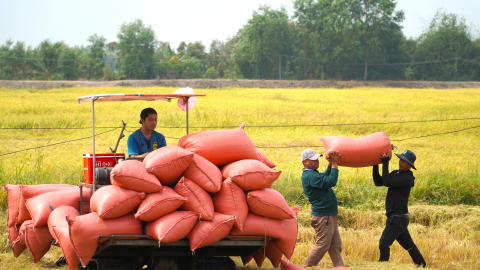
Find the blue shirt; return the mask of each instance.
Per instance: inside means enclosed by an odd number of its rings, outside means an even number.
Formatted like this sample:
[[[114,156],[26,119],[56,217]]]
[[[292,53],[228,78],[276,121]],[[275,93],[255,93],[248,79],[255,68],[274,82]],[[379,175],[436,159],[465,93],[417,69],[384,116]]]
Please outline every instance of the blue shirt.
[[[145,136],[144,136],[140,129],[138,129],[130,135],[127,142],[128,152],[128,156],[135,155],[141,155],[145,153],[150,152],[159,148],[166,146],[166,141],[164,135],[153,130],[149,141]]]

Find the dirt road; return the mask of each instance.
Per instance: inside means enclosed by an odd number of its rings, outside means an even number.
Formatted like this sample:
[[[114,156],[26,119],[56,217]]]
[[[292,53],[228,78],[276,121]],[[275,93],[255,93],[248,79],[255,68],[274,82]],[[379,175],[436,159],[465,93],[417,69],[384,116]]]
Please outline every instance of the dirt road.
[[[40,89],[62,88],[79,86],[86,87],[116,87],[120,86],[139,87],[153,87],[157,86],[176,87],[190,87],[194,89],[217,88],[235,87],[256,88],[321,88],[336,88],[340,89],[344,88],[365,87],[383,87],[406,88],[429,88],[444,89],[467,88],[480,88],[480,82],[475,81],[465,82],[422,81],[345,81],[323,80],[234,80],[220,79],[216,80],[212,79],[176,79],[172,80],[134,80],[100,81],[26,81],[0,80],[0,87],[15,89],[23,88]]]

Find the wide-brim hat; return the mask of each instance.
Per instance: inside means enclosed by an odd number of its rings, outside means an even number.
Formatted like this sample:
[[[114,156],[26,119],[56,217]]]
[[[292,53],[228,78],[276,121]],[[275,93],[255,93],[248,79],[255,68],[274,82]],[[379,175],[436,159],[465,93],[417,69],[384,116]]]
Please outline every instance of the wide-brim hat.
[[[406,150],[401,154],[395,154],[397,157],[405,161],[411,165],[413,169],[417,170],[416,169],[416,166],[415,168],[414,163],[416,159],[416,158],[415,154],[411,151],[410,150]]]

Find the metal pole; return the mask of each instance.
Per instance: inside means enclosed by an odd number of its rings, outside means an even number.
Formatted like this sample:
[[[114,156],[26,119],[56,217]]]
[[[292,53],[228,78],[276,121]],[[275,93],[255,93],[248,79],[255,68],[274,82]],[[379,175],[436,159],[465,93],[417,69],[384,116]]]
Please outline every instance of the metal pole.
[[[122,122],[122,129],[119,136],[117,140],[117,142],[114,149],[110,149],[112,153],[116,153],[120,140],[125,136],[123,133],[125,129],[126,125],[127,124],[123,122],[123,119]],[[114,155],[115,157],[116,159],[116,155]]]
[[[187,97],[185,98],[186,102],[186,126],[187,136],[189,133],[189,112],[188,103],[189,97]]]
[[[279,80],[281,80],[281,56],[279,53]]]
[[[95,193],[96,189],[95,178],[96,158],[95,149],[95,127],[94,108],[94,98],[92,98],[92,136],[93,154],[93,161],[92,184],[92,194]]]

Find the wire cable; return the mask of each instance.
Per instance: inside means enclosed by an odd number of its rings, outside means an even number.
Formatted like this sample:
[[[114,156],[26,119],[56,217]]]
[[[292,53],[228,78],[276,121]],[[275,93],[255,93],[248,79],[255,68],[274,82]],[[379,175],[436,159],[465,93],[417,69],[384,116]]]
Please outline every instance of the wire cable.
[[[264,126],[266,125],[252,126],[246,125],[245,128],[275,128],[298,127],[317,127],[340,126],[347,126],[370,125],[376,125],[399,124],[411,123],[432,122],[442,122],[449,121],[472,120],[480,120],[480,118],[460,118],[456,119],[422,120],[402,121],[386,122],[381,122],[359,123],[353,123],[331,124],[320,124],[302,125],[304,124],[296,125],[280,125]],[[225,128],[237,128],[238,126],[208,126],[188,127],[194,129],[205,129],[210,128],[208,129]],[[174,127],[170,126],[156,126],[159,128],[168,128],[175,129],[186,128],[179,126]]]
[[[398,142],[403,141],[420,138],[430,137],[435,136],[455,133],[473,129],[480,128],[480,125],[466,128],[458,130],[451,131],[419,136],[411,137],[402,139],[390,140],[392,142]],[[256,148],[269,149],[273,149],[302,148],[321,148],[325,146],[317,145],[308,145],[306,146],[256,146]],[[90,137],[86,137],[78,139],[67,141],[62,142],[44,146],[36,147],[25,149],[3,154],[0,155],[0,157],[3,156],[16,153],[34,149],[42,148],[71,142],[92,138],[92,136],[88,136]],[[95,136],[101,135],[115,130],[120,127],[116,127],[111,130],[96,134]],[[180,138],[164,136],[166,138],[179,140]]]
[[[479,126],[475,126],[453,131],[438,133],[428,135],[412,137],[402,139],[392,140],[389,141],[393,142],[397,142],[409,140],[413,139],[429,137],[441,135],[450,134],[468,130],[478,128],[480,128],[480,124]],[[255,148],[301,148],[299,147],[308,148],[322,148],[325,146],[313,145],[315,146],[309,145],[311,146],[258,146]]]
[[[84,129],[90,129],[93,127],[81,127],[63,128],[56,128],[46,127],[44,128],[0,128],[0,130],[60,130],[64,129],[68,130],[72,130],[79,129],[77,130]],[[119,127],[94,127],[97,129],[114,128],[121,128]]]
[[[466,118],[444,119],[422,120],[401,121],[385,122],[378,122],[356,123],[327,124],[298,125],[276,125],[268,126],[264,125],[254,126],[245,126],[251,128],[277,128],[300,127],[316,127],[339,126],[344,126],[367,125],[380,125],[397,124],[431,122],[459,121],[466,120],[480,120],[480,117],[475,118],[473,117],[471,118]],[[49,130],[74,129],[90,129],[93,127],[81,127],[63,128],[47,127],[42,128],[0,128],[0,130]],[[197,127],[188,127],[194,129],[208,129],[231,128],[236,128],[239,126],[199,126]],[[180,129],[187,128],[184,126],[157,126],[158,128],[173,129]],[[117,128],[115,127],[94,127],[97,128]]]
[[[0,156],[3,156],[16,153],[25,151],[30,150],[42,148],[48,147],[56,145],[68,143],[91,138],[93,137],[91,136],[87,137],[72,140],[61,142],[43,146],[36,147],[20,150],[3,154],[0,154]],[[111,132],[117,129],[118,129],[118,127],[111,130],[96,134],[95,136],[101,135],[106,133]]]

